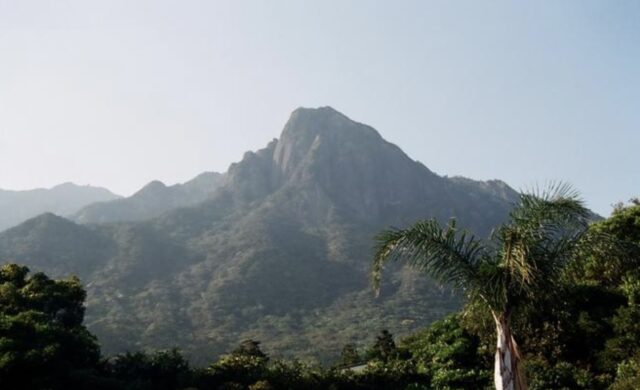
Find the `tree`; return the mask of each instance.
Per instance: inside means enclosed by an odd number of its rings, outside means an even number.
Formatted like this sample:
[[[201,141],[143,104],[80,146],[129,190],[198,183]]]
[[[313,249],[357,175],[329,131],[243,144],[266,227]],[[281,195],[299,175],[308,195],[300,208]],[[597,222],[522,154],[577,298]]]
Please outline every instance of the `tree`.
[[[0,382],[7,388],[59,389],[80,387],[79,383],[86,380],[99,361],[99,348],[95,338],[82,324],[84,313],[83,305],[85,293],[78,279],[74,277],[66,280],[52,280],[42,273],[36,273],[28,278],[29,268],[13,264],[6,264],[0,267]]]
[[[487,243],[456,229],[455,219],[443,227],[435,220],[419,222],[406,229],[393,229],[382,232],[377,238],[377,246],[373,264],[372,277],[375,288],[379,291],[384,264],[389,261],[403,260],[442,283],[446,283],[465,294],[469,302],[478,302],[488,307],[494,320],[497,342],[495,356],[494,378],[496,390],[521,390],[527,388],[520,350],[511,331],[511,318],[515,310],[535,304],[541,295],[550,292],[587,229],[590,214],[576,194],[568,185],[559,183],[540,193],[523,193],[510,213],[510,220],[495,230]]]
[[[407,349],[416,365],[417,372],[429,376],[431,387],[437,389],[485,389],[490,380],[490,371],[483,368],[483,357],[479,351],[480,343],[479,337],[468,332],[461,323],[459,314],[454,314],[435,322],[425,329],[402,340],[401,348]]]
[[[628,206],[622,203],[617,204],[609,218],[593,224],[588,228],[592,237],[609,237],[613,239],[598,242],[598,246],[589,247],[572,266],[570,274],[574,282],[596,284],[614,288],[618,288],[631,281],[640,279],[640,200],[633,198]]]
[[[108,360],[105,365],[106,373],[109,377],[118,381],[119,387],[126,389],[147,390],[145,389],[164,390],[181,389],[195,384],[195,375],[188,362],[177,349],[157,351],[152,353],[139,352],[119,354]]]
[[[355,344],[351,343],[346,343],[341,352],[338,367],[349,367],[354,366],[361,363],[361,359]]]
[[[268,360],[267,355],[259,348],[260,342],[252,339],[247,339],[242,341],[238,347],[232,352],[233,355],[242,356],[251,356],[261,358]]]
[[[369,359],[377,359],[386,362],[398,356],[398,353],[395,342],[391,333],[388,330],[384,329],[376,336],[376,341],[371,349],[368,354]]]
[[[268,372],[268,364],[269,357],[259,348],[260,342],[250,339],[246,339],[230,354],[222,357],[216,362],[209,367],[209,372],[213,378],[220,383],[228,383],[229,387],[233,383],[241,383],[246,386],[264,379]]]

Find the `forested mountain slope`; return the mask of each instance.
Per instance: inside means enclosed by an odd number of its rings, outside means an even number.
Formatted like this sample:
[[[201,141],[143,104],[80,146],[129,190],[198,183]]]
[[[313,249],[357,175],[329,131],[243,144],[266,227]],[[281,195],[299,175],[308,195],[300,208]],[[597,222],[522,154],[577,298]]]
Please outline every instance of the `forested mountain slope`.
[[[81,225],[46,214],[0,235],[0,259],[22,263],[57,277],[73,272],[79,275],[88,288],[87,326],[98,335],[106,353],[139,348],[181,347],[197,361],[227,351],[240,340],[249,337],[263,341],[265,351],[324,360],[337,354],[344,343],[368,340],[383,327],[397,334],[404,334],[430,322],[457,308],[457,301],[446,289],[418,279],[417,275],[402,268],[389,271],[380,298],[374,298],[369,281],[373,236],[388,226],[403,226],[420,219],[435,217],[444,222],[455,216],[460,224],[483,236],[504,220],[517,193],[500,181],[479,182],[467,179],[441,177],[407,156],[399,147],[385,141],[373,128],[353,121],[330,107],[294,110],[280,137],[259,151],[246,153],[241,161],[231,165],[219,187],[199,204],[167,211],[148,221]]]

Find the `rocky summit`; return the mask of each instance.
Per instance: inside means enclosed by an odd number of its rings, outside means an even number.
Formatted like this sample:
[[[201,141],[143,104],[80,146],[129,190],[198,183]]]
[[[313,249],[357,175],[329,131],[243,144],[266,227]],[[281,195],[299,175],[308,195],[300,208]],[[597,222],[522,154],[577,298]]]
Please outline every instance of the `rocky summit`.
[[[481,182],[468,179],[442,177],[407,156],[400,148],[384,140],[375,129],[352,120],[328,106],[316,109],[295,109],[280,136],[258,151],[248,152],[224,174],[208,175],[174,189],[155,182],[132,197],[88,206],[74,216],[74,222],[50,215],[42,215],[0,235],[0,258],[23,263],[56,277],[76,273],[88,288],[87,326],[98,336],[106,353],[145,348],[181,347],[194,361],[208,361],[247,338],[258,339],[269,354],[294,356],[324,361],[333,360],[346,342],[363,343],[385,327],[395,334],[406,334],[458,308],[458,300],[446,287],[430,283],[403,267],[391,267],[379,298],[375,298],[368,280],[375,234],[390,226],[401,227],[421,219],[434,218],[444,222],[454,217],[481,237],[505,219],[517,193],[500,181]]]

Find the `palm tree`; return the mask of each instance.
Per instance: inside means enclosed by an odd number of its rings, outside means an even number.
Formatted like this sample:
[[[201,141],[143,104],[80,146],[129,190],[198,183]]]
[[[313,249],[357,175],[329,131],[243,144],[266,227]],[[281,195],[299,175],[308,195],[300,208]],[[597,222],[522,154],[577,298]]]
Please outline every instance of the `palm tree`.
[[[457,229],[454,220],[444,227],[434,220],[420,222],[406,229],[393,229],[385,231],[378,236],[372,274],[375,290],[379,291],[383,266],[388,261],[403,260],[441,283],[450,285],[464,294],[470,303],[483,302],[489,309],[494,319],[497,339],[494,376],[496,390],[523,390],[527,388],[519,348],[511,331],[510,322],[514,309],[535,304],[542,295],[551,291],[581,238],[586,231],[590,214],[576,194],[567,184],[558,183],[541,192],[523,193],[509,215],[509,222],[494,230],[489,241],[483,242]]]

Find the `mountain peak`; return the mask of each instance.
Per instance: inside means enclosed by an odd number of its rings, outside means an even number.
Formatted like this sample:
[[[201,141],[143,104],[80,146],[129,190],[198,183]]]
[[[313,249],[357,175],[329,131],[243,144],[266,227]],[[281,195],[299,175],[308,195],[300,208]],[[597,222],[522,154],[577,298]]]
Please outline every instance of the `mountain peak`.
[[[7,230],[9,234],[15,233],[20,234],[26,231],[38,231],[64,228],[75,225],[73,222],[67,219],[50,212],[46,212],[27,220],[23,223]]]
[[[384,139],[371,127],[355,122],[329,107],[295,110],[279,139],[232,165],[226,175],[206,174],[184,184],[167,187],[157,181],[146,186],[143,195],[89,206],[77,214],[76,221],[98,223],[88,227],[48,214],[0,234],[0,258],[10,258],[55,275],[79,274],[89,287],[88,322],[110,353],[117,353],[147,342],[150,349],[180,344],[195,358],[230,350],[230,343],[249,334],[260,334],[274,349],[280,335],[289,333],[295,349],[286,353],[304,352],[316,341],[319,328],[299,326],[317,323],[318,316],[337,320],[323,325],[322,332],[335,330],[332,343],[322,343],[321,355],[334,356],[342,345],[357,335],[361,344],[379,323],[398,324],[409,317],[418,326],[452,307],[456,298],[442,293],[433,284],[424,284],[398,270],[379,302],[371,302],[368,281],[372,236],[386,226],[405,226],[419,219],[434,218],[444,222],[454,217],[476,234],[484,235],[506,218],[511,204],[501,195],[503,186],[500,182],[480,183],[466,179],[441,178]],[[346,318],[355,324],[347,330],[339,320]],[[210,192],[218,177],[224,179],[215,193]],[[345,314],[345,307],[359,308],[359,312]],[[208,337],[213,334],[226,334],[224,338]],[[372,321],[360,321],[363,316],[370,316]],[[295,315],[295,324],[285,319]]]
[[[337,110],[330,106],[322,106],[317,108],[309,107],[299,107],[292,112],[291,116],[300,115],[316,116],[325,115],[325,116],[330,115],[337,115],[342,117],[348,119],[348,117]]]
[[[134,196],[136,195],[147,194],[151,194],[156,193],[156,192],[165,190],[167,187],[164,183],[158,180],[153,180],[147,184],[137,192]]]
[[[59,184],[47,190],[50,194],[62,197],[83,196],[89,198],[86,203],[92,203],[92,200],[95,201],[116,199],[120,197],[120,196],[113,193],[109,190],[105,188],[88,185],[79,185],[72,182],[64,182],[66,183]]]
[[[49,188],[39,188],[30,190],[14,191],[6,191],[0,190],[0,231],[19,224],[29,219],[46,212],[52,212],[58,215],[66,216],[74,213],[91,203],[116,199],[120,197],[104,188],[85,185],[78,185],[68,182]]]
[[[329,106],[315,108],[299,107],[292,112],[288,121],[283,131],[283,135],[289,129],[299,131],[325,129],[338,129],[342,128],[346,125],[357,125],[364,126],[375,132],[375,130],[370,127],[354,121],[339,111]],[[314,123],[317,126],[309,126]]]
[[[66,182],[56,185],[50,189],[70,188],[76,188],[80,187],[80,186],[72,182]]]
[[[291,115],[283,130],[274,152],[273,157],[274,161],[286,175],[291,173],[308,154],[311,149],[320,147],[320,143],[325,147],[331,145],[333,147],[348,144],[356,144],[384,142],[378,132],[369,126],[356,122],[329,106],[315,108],[297,108]]]

